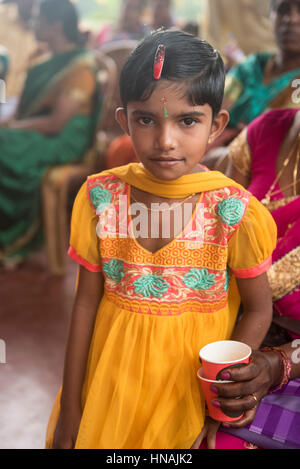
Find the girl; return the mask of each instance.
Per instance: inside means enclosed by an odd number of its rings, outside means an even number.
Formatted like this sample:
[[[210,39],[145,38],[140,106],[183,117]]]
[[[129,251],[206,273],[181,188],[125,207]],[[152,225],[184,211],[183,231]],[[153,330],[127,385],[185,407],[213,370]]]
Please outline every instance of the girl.
[[[206,42],[180,31],[158,31],[146,38],[129,57],[121,73],[120,88],[123,106],[115,112],[120,125],[131,136],[136,153],[141,161],[89,177],[77,196],[73,211],[70,256],[80,264],[78,284],[66,357],[62,390],[55,403],[48,427],[47,448],[183,448],[198,447],[207,431],[215,431],[217,425],[205,422],[205,404],[197,379],[199,349],[207,343],[230,338],[247,342],[254,350],[259,347],[269,327],[272,315],[272,305],[266,274],[276,242],[276,229],[272,218],[260,203],[239,185],[217,172],[210,172],[199,164],[209,142],[218,137],[228,122],[228,112],[221,110],[224,86],[224,66],[219,54]],[[240,425],[248,423],[254,417],[256,404],[261,395],[244,394],[238,404],[245,413]],[[234,329],[241,298],[243,305],[243,316]],[[178,226],[179,213],[185,219],[183,229]]]

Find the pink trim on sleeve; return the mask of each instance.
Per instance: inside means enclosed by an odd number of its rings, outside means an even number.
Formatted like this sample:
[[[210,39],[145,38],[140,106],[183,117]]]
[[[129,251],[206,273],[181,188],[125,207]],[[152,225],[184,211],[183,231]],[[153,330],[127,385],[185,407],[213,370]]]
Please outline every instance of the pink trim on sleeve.
[[[249,269],[247,269],[235,270],[231,269],[234,274],[237,278],[254,278],[264,273],[271,267],[272,263],[272,256],[268,258],[259,265],[253,267]]]
[[[68,251],[68,255],[75,261],[84,267],[88,270],[95,273],[100,272],[102,272],[102,266],[100,265],[92,264],[82,257],[76,252],[72,246],[70,246]]]

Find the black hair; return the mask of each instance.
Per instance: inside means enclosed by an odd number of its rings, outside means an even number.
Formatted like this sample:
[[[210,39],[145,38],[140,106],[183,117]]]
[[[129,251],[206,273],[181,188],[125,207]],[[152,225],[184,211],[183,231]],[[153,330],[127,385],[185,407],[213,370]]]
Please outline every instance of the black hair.
[[[122,70],[120,78],[120,94],[123,106],[127,107],[128,102],[148,100],[158,83],[153,77],[153,68],[154,58],[159,44],[165,45],[165,60],[162,72],[161,79],[184,85],[190,105],[201,105],[208,104],[212,109],[214,118],[221,109],[224,94],[225,72],[224,63],[219,53],[206,41],[192,35],[179,30],[156,30],[143,40],[129,56]]]
[[[83,36],[79,30],[78,23],[78,16],[77,11],[73,3],[68,0],[42,0],[40,7],[40,15],[44,17],[49,23],[61,22],[63,26],[63,31],[67,39],[76,44],[82,44],[83,40]]]

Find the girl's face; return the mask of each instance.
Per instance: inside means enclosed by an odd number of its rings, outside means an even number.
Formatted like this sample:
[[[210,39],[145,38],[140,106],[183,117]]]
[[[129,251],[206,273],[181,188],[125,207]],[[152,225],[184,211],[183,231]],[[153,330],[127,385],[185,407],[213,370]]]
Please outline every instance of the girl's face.
[[[124,131],[130,134],[136,154],[146,169],[156,177],[163,180],[174,180],[184,175],[199,171],[198,164],[206,152],[209,138],[212,140],[221,134],[229,119],[227,111],[221,111],[212,123],[212,108],[207,104],[194,106],[189,103],[187,98],[184,94],[182,86],[179,90],[178,84],[162,80],[156,87],[150,98],[145,101],[129,102],[127,108],[127,112],[123,109],[117,109],[117,119]]]

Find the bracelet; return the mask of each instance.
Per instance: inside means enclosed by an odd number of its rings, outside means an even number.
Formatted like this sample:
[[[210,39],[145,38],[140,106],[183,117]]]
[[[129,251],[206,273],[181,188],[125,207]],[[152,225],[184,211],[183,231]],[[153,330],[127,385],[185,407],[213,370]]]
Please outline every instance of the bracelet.
[[[291,369],[291,362],[286,353],[278,347],[265,347],[261,349],[262,352],[273,351],[279,353],[282,361],[284,370],[283,372],[283,376],[281,381],[280,384],[274,387],[269,390],[270,393],[274,393],[280,390],[288,383],[290,379]]]

